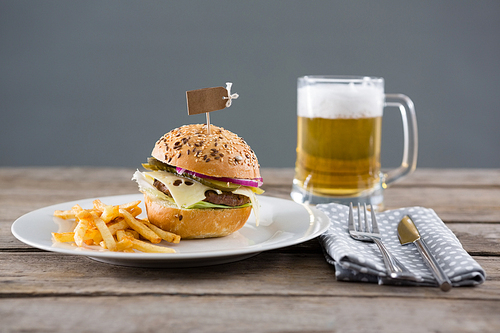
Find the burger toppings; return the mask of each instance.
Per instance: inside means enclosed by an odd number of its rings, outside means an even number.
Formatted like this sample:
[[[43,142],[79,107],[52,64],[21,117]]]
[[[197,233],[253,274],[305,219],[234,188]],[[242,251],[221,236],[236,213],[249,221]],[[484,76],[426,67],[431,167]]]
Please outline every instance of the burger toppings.
[[[244,186],[224,183],[227,187],[222,190],[215,187],[212,187],[174,173],[155,170],[157,171],[143,172],[138,171],[134,174],[133,179],[138,182],[141,191],[145,191],[157,197],[161,197],[175,204],[180,208],[187,209],[197,208],[227,208],[243,206],[253,202],[255,198],[255,189]],[[214,205],[201,204],[201,207],[197,205],[201,201]],[[258,189],[259,193],[264,192]]]
[[[248,197],[238,194],[234,194],[228,191],[224,191],[219,194],[213,190],[207,190],[205,193],[205,198],[203,201],[211,203],[218,205],[223,205],[231,207],[241,206],[250,203],[250,199]],[[154,178],[153,186],[160,191],[168,196],[172,197],[168,188],[161,182]],[[179,179],[173,182],[173,186],[180,186],[183,182]],[[190,186],[194,184],[192,181],[186,180],[184,182],[185,186]]]
[[[203,201],[209,202],[214,204],[230,206],[231,207],[241,206],[250,203],[250,199],[244,195],[238,194],[234,194],[231,192],[223,192],[219,194],[212,190],[205,192],[206,197]]]
[[[263,182],[262,178],[246,179],[231,178],[223,177],[214,177],[208,176],[191,171],[181,168],[177,167],[175,171],[181,175],[186,174],[202,178],[215,180],[223,182],[226,182],[247,186],[258,188],[258,187],[262,186]]]
[[[175,174],[181,174],[185,178],[189,178],[207,186],[222,190],[233,190],[239,187],[239,185],[230,183],[217,181],[216,177],[212,179],[206,178],[202,178],[195,175],[195,173],[189,172],[182,173],[178,173],[176,167],[170,165],[162,162],[154,158],[150,157],[147,163],[142,164],[144,168],[155,171],[164,171],[169,172]]]
[[[186,178],[180,177],[168,172],[159,171],[145,172],[136,171],[134,178],[138,183],[141,191],[145,191],[154,197],[160,198],[178,206],[176,207],[186,209],[205,199],[205,192],[212,189],[209,187],[197,182],[193,182],[190,186],[185,184]],[[156,181],[157,186],[153,185]],[[161,182],[161,186],[157,184]],[[157,189],[161,187],[161,191]]]
[[[260,176],[258,161],[255,154],[242,138],[231,132],[216,126],[211,126],[211,132],[207,133],[206,124],[182,126],[171,131],[158,140],[152,152],[152,157],[142,166],[149,171],[143,172],[137,171],[132,178],[138,182],[140,191],[153,198],[163,205],[176,207],[180,209],[228,209],[252,206],[258,224],[259,216],[259,206],[255,195],[265,192],[259,188],[263,182]]]

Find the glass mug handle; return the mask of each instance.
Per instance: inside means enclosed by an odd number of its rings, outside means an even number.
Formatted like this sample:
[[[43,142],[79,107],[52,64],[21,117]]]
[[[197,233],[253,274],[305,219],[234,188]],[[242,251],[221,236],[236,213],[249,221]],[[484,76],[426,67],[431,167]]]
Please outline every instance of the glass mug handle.
[[[388,171],[384,176],[384,180],[382,184],[383,188],[387,188],[392,183],[412,173],[416,168],[418,149],[418,137],[416,116],[413,102],[408,96],[401,94],[385,94],[386,101],[384,107],[395,107],[399,109],[401,114],[403,126],[404,146],[402,162],[398,168]]]

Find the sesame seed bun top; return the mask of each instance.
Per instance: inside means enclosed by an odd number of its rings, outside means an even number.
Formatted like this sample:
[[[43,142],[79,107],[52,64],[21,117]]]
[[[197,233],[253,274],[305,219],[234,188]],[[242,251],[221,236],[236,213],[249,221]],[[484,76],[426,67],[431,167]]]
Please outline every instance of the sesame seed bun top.
[[[259,163],[254,152],[241,137],[223,128],[212,125],[210,127],[210,134],[207,133],[207,128],[206,124],[193,124],[179,127],[167,133],[157,141],[151,155],[158,160],[173,166],[179,167],[202,174],[215,177],[223,177],[251,179],[260,177]]]

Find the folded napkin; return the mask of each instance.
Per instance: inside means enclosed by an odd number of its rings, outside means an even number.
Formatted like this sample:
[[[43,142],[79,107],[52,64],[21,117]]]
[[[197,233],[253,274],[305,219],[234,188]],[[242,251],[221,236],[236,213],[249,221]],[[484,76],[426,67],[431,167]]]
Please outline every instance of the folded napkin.
[[[336,279],[340,281],[355,281],[372,282],[381,284],[430,285],[437,285],[430,269],[426,266],[415,245],[411,244],[402,246],[398,240],[397,227],[403,216],[410,215],[420,233],[421,237],[426,243],[454,286],[478,285],[485,281],[485,273],[481,266],[465,251],[457,238],[432,209],[420,207],[410,207],[376,213],[377,220],[383,243],[393,255],[413,273],[422,277],[424,281],[418,283],[387,278],[386,271],[381,254],[375,243],[362,242],[352,239],[349,235],[347,223],[349,210],[347,206],[331,203],[333,204],[322,204],[315,206],[327,215],[330,221],[330,228],[320,236],[320,242],[323,248],[327,262],[335,266]],[[358,213],[354,213],[355,221]]]

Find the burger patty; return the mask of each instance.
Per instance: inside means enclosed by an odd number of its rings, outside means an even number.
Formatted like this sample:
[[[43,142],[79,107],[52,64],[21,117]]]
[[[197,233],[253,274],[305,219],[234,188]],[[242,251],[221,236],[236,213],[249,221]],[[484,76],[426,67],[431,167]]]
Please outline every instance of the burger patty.
[[[249,203],[250,199],[246,196],[238,194],[233,193],[228,191],[224,191],[220,194],[213,190],[207,190],[205,193],[205,199],[202,201],[213,203],[213,204],[224,205],[232,207],[240,206]],[[170,192],[166,186],[161,182],[155,179],[153,185],[160,191],[169,196],[171,196]]]
[[[209,202],[215,204],[231,206],[231,207],[240,206],[246,204],[250,202],[249,198],[243,195],[238,194],[234,194],[228,191],[224,191],[220,194],[217,194],[217,191],[209,190],[204,193],[206,197],[203,201]]]

